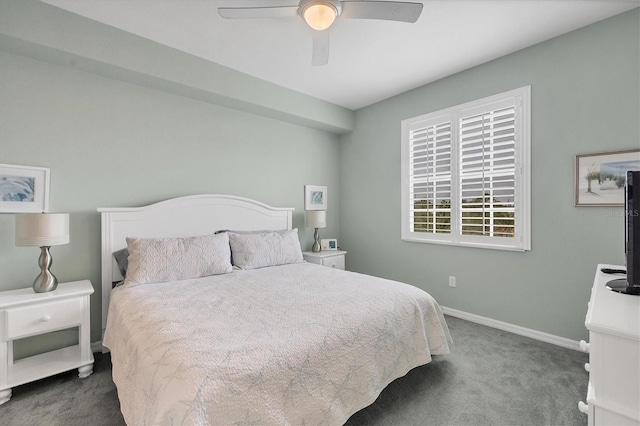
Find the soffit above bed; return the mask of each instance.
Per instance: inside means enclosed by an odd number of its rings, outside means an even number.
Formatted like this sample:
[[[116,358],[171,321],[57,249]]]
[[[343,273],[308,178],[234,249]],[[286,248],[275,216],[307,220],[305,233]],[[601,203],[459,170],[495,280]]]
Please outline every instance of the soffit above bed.
[[[147,1],[111,0],[42,0],[48,3],[89,18],[293,90],[354,110],[417,87],[640,6],[639,0],[422,0],[424,7],[420,17],[415,24],[363,19],[339,19],[330,29],[330,54],[328,66],[311,67],[311,50],[312,32],[301,19],[289,18],[225,20],[216,12],[218,7],[297,5],[300,0],[223,0],[189,1],[161,0]]]
[[[0,2],[0,50],[158,90],[208,103],[327,132],[341,134],[353,130],[354,123],[353,111],[313,97],[237,71],[192,55],[37,1],[12,1]]]

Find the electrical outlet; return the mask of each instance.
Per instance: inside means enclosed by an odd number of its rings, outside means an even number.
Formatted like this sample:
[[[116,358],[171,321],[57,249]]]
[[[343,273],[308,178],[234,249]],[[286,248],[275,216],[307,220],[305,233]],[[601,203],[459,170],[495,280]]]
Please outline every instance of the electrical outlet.
[[[449,286],[452,287],[456,287],[456,277],[454,276],[449,276]]]

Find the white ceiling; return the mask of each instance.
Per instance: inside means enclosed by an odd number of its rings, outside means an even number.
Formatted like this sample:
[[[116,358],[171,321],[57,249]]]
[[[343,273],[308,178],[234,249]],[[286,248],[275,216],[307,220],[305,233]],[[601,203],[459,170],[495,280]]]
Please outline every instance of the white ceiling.
[[[271,82],[350,109],[359,108],[609,17],[640,6],[639,0],[425,0],[422,15],[415,24],[369,20],[338,20],[331,28],[331,46],[328,66],[311,67],[311,31],[299,17],[252,20],[225,20],[217,14],[217,7],[296,5],[296,0],[41,0],[46,3]]]

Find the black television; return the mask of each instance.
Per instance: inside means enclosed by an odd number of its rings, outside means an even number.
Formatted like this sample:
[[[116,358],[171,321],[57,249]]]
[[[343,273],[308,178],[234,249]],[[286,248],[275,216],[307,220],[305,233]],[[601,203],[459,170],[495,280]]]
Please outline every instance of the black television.
[[[640,171],[626,171],[625,194],[625,209],[624,213],[626,268],[626,278],[618,279],[609,281],[606,285],[608,289],[621,293],[635,295],[640,295]]]

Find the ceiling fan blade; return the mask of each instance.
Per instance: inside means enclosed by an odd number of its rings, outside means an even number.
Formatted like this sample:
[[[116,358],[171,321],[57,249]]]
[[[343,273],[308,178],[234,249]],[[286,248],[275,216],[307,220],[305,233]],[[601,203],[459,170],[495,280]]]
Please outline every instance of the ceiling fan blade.
[[[289,17],[297,15],[298,6],[280,6],[276,7],[257,7],[235,8],[218,8],[218,13],[222,18],[231,19],[245,19],[268,18]]]
[[[420,16],[423,8],[423,3],[391,1],[341,1],[342,9],[341,18],[354,19],[373,19],[388,20],[415,23]]]
[[[312,62],[312,66],[319,66],[328,64],[329,52],[330,38],[328,30],[318,31],[313,30],[313,39]]]

